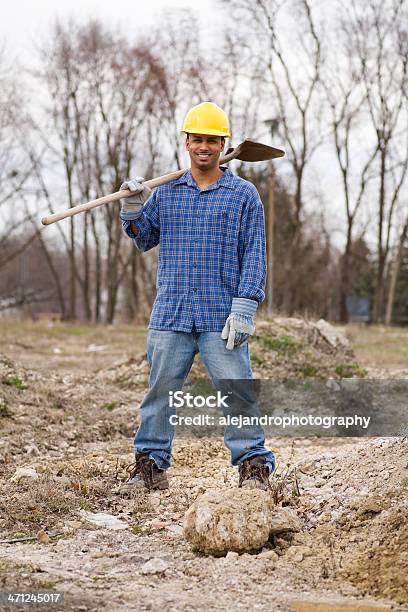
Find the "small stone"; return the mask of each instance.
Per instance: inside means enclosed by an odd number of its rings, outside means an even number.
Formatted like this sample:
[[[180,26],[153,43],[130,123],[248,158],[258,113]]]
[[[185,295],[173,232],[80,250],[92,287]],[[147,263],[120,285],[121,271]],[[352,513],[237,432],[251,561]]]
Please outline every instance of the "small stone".
[[[39,456],[40,455],[40,451],[36,445],[34,444],[28,444],[24,446],[24,450],[26,451],[27,455],[35,456]]]
[[[84,510],[80,510],[79,513],[81,517],[92,524],[109,529],[114,530],[121,530],[126,529],[130,526],[123,521],[120,520],[115,516],[103,513],[94,513],[88,512]]]
[[[324,319],[320,319],[314,326],[319,330],[321,334],[330,345],[335,348],[339,345],[344,348],[349,348],[350,345],[348,340],[343,334]]]
[[[46,532],[42,529],[38,531],[37,536],[37,540],[42,544],[47,544],[50,542],[50,538]]]
[[[181,525],[175,524],[171,524],[173,525],[168,525],[166,528],[167,531],[176,535],[181,536],[183,535],[183,528]]]
[[[103,351],[107,348],[106,347],[105,345],[97,345],[92,343],[87,346],[85,350],[87,352],[98,352]]]
[[[152,559],[147,562],[143,565],[141,567],[139,571],[143,575],[164,573],[168,568],[169,564],[162,559],[158,558],[156,559]]]
[[[66,530],[78,529],[82,527],[83,526],[81,521],[71,520],[73,521],[67,521],[63,529]]]
[[[153,520],[150,525],[152,528],[157,529],[164,529],[168,524],[168,523],[163,521],[157,520]]]
[[[294,510],[289,508],[278,508],[273,511],[271,517],[270,534],[276,534],[286,532],[297,532],[301,531],[301,523],[299,518]]]
[[[277,561],[279,558],[278,554],[274,551],[272,550],[268,550],[263,552],[262,552],[257,556],[260,558],[269,560],[273,561]]]
[[[313,556],[314,552],[312,548],[308,546],[301,545],[297,545],[296,547],[298,550],[298,551],[302,553],[304,557],[306,557]]]
[[[300,547],[295,546],[291,546],[286,552],[286,558],[297,563],[303,561],[304,556],[302,550],[301,552]]]
[[[155,508],[159,507],[161,503],[161,499],[160,495],[155,493],[152,493],[148,495],[148,500],[150,504],[153,508]]]
[[[107,554],[105,550],[99,550],[93,553],[92,553],[91,557],[94,559],[102,558],[106,558]]]
[[[68,489],[71,485],[71,481],[67,476],[61,475],[63,476],[56,477],[55,480],[56,484]]]
[[[10,481],[18,483],[22,480],[37,479],[38,479],[38,475],[35,469],[31,467],[26,467],[28,468],[20,467],[22,468],[18,468],[10,479]]]
[[[341,388],[339,384],[334,380],[336,379],[329,379],[326,383],[326,387],[331,390],[334,391],[339,391]]]
[[[239,558],[239,554],[237,552],[229,551],[226,556],[225,559],[227,562],[234,562]]]

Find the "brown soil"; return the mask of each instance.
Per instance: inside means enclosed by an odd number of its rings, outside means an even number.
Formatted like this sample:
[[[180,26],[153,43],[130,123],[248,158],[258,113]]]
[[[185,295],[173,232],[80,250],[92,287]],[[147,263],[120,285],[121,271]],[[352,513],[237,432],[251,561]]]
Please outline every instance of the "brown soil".
[[[210,488],[226,489],[236,486],[238,478],[220,439],[175,441],[170,490],[151,493],[124,493],[120,486],[132,457],[132,436],[138,420],[136,407],[143,396],[147,374],[143,333],[124,330],[90,328],[72,335],[60,324],[48,330],[25,324],[20,335],[17,327],[3,335],[5,355],[0,359],[0,538],[5,539],[35,536],[40,529],[59,534],[48,542],[0,543],[0,590],[49,589],[65,593],[64,610],[156,610],[223,609],[289,610],[292,598],[348,595],[358,599],[368,596],[391,603],[394,609],[407,609],[408,530],[407,526],[408,442],[400,438],[379,439],[327,438],[276,438],[268,441],[280,460],[275,485],[283,478],[281,503],[295,507],[304,525],[301,533],[272,538],[266,548],[277,552],[277,558],[245,554],[235,560],[208,558],[192,551],[182,534],[183,513],[199,494]],[[351,363],[350,375],[361,375],[361,367],[349,346],[333,347],[307,322],[282,320],[258,325],[258,336],[251,345],[256,376],[303,376],[308,374],[337,377]],[[130,525],[127,530],[117,531],[92,526],[83,519],[80,510],[113,514]],[[161,559],[167,568],[158,574],[144,575],[140,569],[149,559]],[[38,479],[11,480],[19,467],[31,467],[37,471]],[[192,379],[203,372],[198,362],[191,375]]]

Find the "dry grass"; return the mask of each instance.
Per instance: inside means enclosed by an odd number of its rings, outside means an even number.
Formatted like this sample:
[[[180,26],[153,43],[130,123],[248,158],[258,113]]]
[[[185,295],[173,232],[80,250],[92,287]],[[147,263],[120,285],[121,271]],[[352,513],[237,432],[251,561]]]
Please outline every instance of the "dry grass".
[[[71,374],[94,371],[112,364],[113,361],[132,355],[145,352],[147,331],[146,326],[129,325],[121,324],[112,326],[91,324],[83,325],[55,322],[40,321],[36,323],[29,321],[0,321],[0,336],[2,340],[2,350],[12,359],[29,368],[33,366],[33,356],[37,356],[36,365],[37,370]],[[91,350],[95,347],[104,347],[103,350]]]
[[[291,505],[300,495],[300,493],[296,468],[292,468],[288,467],[281,471],[278,467],[270,480],[270,488],[274,504]]]
[[[349,325],[343,329],[347,336],[351,341],[356,355],[358,359],[363,365],[380,368],[408,368],[408,328],[377,326]]]
[[[143,516],[152,511],[148,496],[145,492],[118,497],[118,489],[117,470],[122,471],[124,465],[129,463],[129,456],[99,455],[94,454],[79,458],[54,461],[50,458],[45,458],[37,468],[39,472],[38,479],[23,480],[19,482],[10,481],[9,477],[3,479],[0,484],[0,501],[1,531],[4,537],[34,535],[40,529],[51,531],[61,528],[68,520],[78,520],[78,514],[81,509],[93,512],[111,512],[115,514],[125,506],[136,522]]]

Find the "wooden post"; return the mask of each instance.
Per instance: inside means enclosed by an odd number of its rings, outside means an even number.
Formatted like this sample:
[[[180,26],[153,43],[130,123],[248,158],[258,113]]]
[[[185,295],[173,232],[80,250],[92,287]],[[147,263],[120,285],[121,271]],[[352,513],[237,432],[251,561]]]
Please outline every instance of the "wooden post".
[[[267,225],[267,285],[266,289],[267,309],[267,316],[272,318],[273,312],[273,294],[274,250],[274,191],[275,187],[274,170],[272,166],[270,166],[270,170],[268,182],[268,202]]]

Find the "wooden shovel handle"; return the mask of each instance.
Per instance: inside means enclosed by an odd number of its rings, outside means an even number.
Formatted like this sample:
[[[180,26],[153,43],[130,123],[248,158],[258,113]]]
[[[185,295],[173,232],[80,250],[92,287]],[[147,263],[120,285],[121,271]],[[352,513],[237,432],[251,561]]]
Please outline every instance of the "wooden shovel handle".
[[[116,201],[122,198],[126,198],[132,195],[131,190],[125,189],[127,190],[122,190],[73,207],[67,210],[56,213],[42,218],[41,221],[43,225],[48,225],[64,219],[103,205],[112,202]],[[144,182],[143,184],[150,188],[153,188],[181,177],[185,170],[179,170]]]
[[[131,190],[123,190],[107,195],[80,205],[75,206],[67,210],[50,215],[42,218],[41,221],[43,225],[48,225],[64,219],[103,205],[107,203],[116,201],[122,198],[130,197],[132,194]],[[184,169],[167,174],[144,182],[143,185],[145,185],[151,189],[179,178],[187,171]],[[228,162],[235,158],[239,155],[242,146],[240,145],[219,160],[220,165]]]

